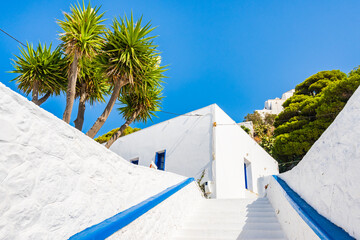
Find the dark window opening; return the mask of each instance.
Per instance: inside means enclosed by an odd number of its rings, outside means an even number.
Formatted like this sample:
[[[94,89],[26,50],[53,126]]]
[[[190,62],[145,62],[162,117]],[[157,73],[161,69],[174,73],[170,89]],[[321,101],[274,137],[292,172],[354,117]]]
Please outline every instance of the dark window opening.
[[[131,163],[137,165],[139,164],[139,159],[137,158],[138,159],[134,159],[130,160]]]

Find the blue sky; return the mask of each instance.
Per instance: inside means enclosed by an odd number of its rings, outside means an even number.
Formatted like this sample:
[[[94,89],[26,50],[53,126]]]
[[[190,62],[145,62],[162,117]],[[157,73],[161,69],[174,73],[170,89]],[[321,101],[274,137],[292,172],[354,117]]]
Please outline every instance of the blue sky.
[[[360,64],[360,14],[360,1],[306,1],[267,0],[215,1],[189,1],[185,0],[173,1],[112,1],[91,1],[92,5],[102,5],[101,10],[105,12],[106,24],[110,26],[112,17],[129,15],[132,10],[137,17],[143,14],[146,21],[151,20],[153,25],[158,27],[153,34],[159,35],[156,41],[162,53],[163,64],[170,64],[164,91],[163,111],[178,113],[185,113],[211,104],[216,103],[236,121],[242,121],[246,114],[257,109],[262,109],[265,100],[281,96],[283,92],[291,89],[311,75],[322,70],[340,69],[346,73]],[[2,3],[2,13],[0,17],[0,27],[22,41],[59,44],[58,35],[60,29],[56,23],[56,19],[63,19],[62,11],[68,12],[70,5],[76,1],[6,1]],[[6,72],[12,70],[11,59],[14,54],[19,54],[18,44],[1,32],[0,39],[0,81],[16,91],[16,85],[9,81],[16,76]],[[97,104],[93,106],[87,106],[83,131],[87,131],[104,109],[105,104]],[[41,106],[61,118],[65,105],[65,96],[51,98]],[[121,116],[114,110],[99,133],[104,133],[123,124]],[[155,123],[163,121],[174,116],[159,112],[159,118],[153,118]],[[72,117],[72,121],[76,119],[77,104],[75,103]],[[137,123],[132,126],[144,127],[154,123],[147,124]]]

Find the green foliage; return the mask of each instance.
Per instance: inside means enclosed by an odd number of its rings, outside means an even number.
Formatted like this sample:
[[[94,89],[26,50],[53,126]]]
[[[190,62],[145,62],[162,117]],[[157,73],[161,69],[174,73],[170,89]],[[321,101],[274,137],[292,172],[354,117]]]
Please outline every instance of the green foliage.
[[[261,140],[259,144],[263,149],[271,155],[272,155],[272,151],[274,146],[273,147],[274,143],[274,139],[275,140],[273,136],[265,136],[267,135],[263,136],[259,139]]]
[[[79,61],[80,69],[79,76],[77,83],[76,90],[76,97],[80,97],[80,91],[82,83],[86,83],[86,90],[85,88],[86,95],[86,99],[92,106],[96,102],[105,102],[104,96],[109,95],[110,93],[110,86],[108,83],[106,78],[104,78],[101,69],[98,62],[87,59],[83,59]]]
[[[21,55],[17,56],[15,60],[12,59],[14,70],[10,72],[19,74],[16,78],[12,79],[18,84],[18,89],[28,95],[33,89],[34,82],[37,81],[39,85],[39,94],[44,94],[48,92],[52,94],[59,95],[62,90],[66,89],[66,61],[63,57],[59,47],[58,47],[53,51],[51,51],[52,44],[48,47],[39,43],[35,50],[32,44],[27,43],[27,48],[20,47]]]
[[[273,126],[275,121],[275,119],[277,115],[275,114],[265,114],[263,121],[264,124]]]
[[[132,85],[137,84],[142,85],[144,80],[145,81],[152,86],[161,84],[162,73],[166,70],[158,65],[160,57],[157,47],[153,42],[154,36],[148,36],[154,30],[148,22],[145,26],[141,26],[142,22],[142,17],[135,23],[132,13],[130,19],[127,18],[113,19],[112,30],[108,30],[105,34],[106,41],[101,55],[99,59],[109,80],[114,83],[119,80],[123,80]]]
[[[305,81],[296,86],[294,95],[309,95],[314,96],[322,91],[323,87],[324,88],[332,82],[345,79],[347,77],[345,73],[344,73],[339,70],[334,70],[330,71],[322,71],[313,75],[305,80]]]
[[[275,114],[267,114],[263,117],[256,111],[255,110],[252,114],[248,114],[244,117],[245,121],[251,121],[253,122],[254,130],[254,140],[261,146],[270,154],[272,154],[273,145],[274,141],[273,133],[274,129],[274,123],[276,116]]]
[[[59,25],[63,31],[60,35],[60,39],[63,43],[62,44],[66,54],[72,57],[75,52],[80,56],[84,56],[90,58],[95,56],[98,52],[101,47],[103,40],[101,36],[105,31],[105,25],[101,24],[104,20],[102,18],[104,13],[99,14],[100,7],[91,7],[90,2],[86,8],[84,1],[81,6],[79,2],[77,5],[71,5],[70,9],[70,13],[64,12],[65,20],[58,20]]]
[[[152,88],[144,86],[141,92],[133,92],[125,93],[121,94],[119,98],[121,105],[118,109],[124,118],[127,120],[131,119],[135,112],[137,115],[134,121],[140,121],[145,122],[150,119],[150,121],[152,116],[156,116],[155,113],[160,110],[160,103],[163,98],[161,93],[163,88],[157,87]]]
[[[204,197],[207,198],[208,198],[208,197],[205,190],[205,183],[202,183],[202,181],[205,175],[205,170],[203,170],[199,179],[196,180],[197,183],[202,192]]]
[[[273,144],[273,156],[279,161],[280,171],[285,171],[290,169],[298,163],[308,151],[315,142],[333,121],[337,115],[343,108],[348,100],[360,84],[360,71],[357,69],[350,72],[348,76],[338,70],[320,72],[310,77],[300,84],[296,86],[294,95],[283,104],[284,109],[275,119],[275,128],[274,132],[275,140]]]
[[[250,133],[251,130],[248,128],[242,125],[240,126],[247,134],[251,134]]]
[[[115,128],[107,133],[94,139],[96,141],[102,144],[102,143],[106,143],[113,135],[113,134],[117,132],[120,128]],[[124,131],[122,135],[123,136],[130,134],[137,131],[142,130],[139,128],[133,128],[129,126]]]
[[[256,111],[252,112],[254,113],[248,114],[244,117],[245,122],[246,121],[252,121],[254,125],[263,124],[263,120],[260,114]]]

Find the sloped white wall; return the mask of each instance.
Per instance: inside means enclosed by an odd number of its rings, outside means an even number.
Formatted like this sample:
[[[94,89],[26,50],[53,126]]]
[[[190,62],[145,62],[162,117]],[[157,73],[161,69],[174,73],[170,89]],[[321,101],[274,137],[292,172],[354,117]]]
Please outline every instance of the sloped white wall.
[[[278,220],[280,224],[287,239],[312,240],[318,240],[320,239],[307,223],[303,219],[289,202],[287,194],[276,180],[272,177],[268,177],[268,182],[269,184],[266,191],[267,193],[267,197],[275,211]]]
[[[199,178],[203,169],[207,170],[204,180],[212,180],[210,163],[212,158],[212,106],[203,108],[152,126],[120,138],[109,148],[111,150],[128,160],[139,158],[139,165],[150,166],[151,161],[155,161],[156,152],[166,150],[165,163],[165,171],[172,172],[186,176]]]
[[[181,228],[184,223],[184,216],[186,220],[188,215],[196,211],[201,203],[203,203],[199,197],[199,189],[196,182],[193,182],[188,185],[165,201],[161,203],[130,224],[111,236],[107,240],[159,240],[169,240],[176,231],[177,229]]]
[[[263,185],[259,184],[261,177],[278,174],[278,163],[262,148],[239,126],[220,108],[215,104],[215,118],[216,126],[214,130],[216,146],[215,151],[215,157],[216,193],[216,198],[241,198],[245,197],[244,159],[246,158],[251,164],[252,177],[251,181],[247,181],[249,186],[252,182],[252,191],[256,193],[262,192]]]
[[[298,165],[290,171],[279,176],[285,180],[289,186],[321,214],[337,225],[343,228],[351,235],[357,239],[360,239],[360,126],[360,89],[358,89],[350,99],[342,111],[335,120],[316,142]]]
[[[0,233],[0,239],[66,239],[74,234],[107,218],[160,192],[166,188],[182,181],[184,177],[174,174],[155,170],[144,167],[132,165],[79,131],[37,106],[18,94],[13,92],[0,83]],[[164,221],[162,227],[170,232],[175,226]],[[140,232],[134,232],[133,236],[138,239],[146,239]],[[189,202],[202,197],[197,189],[198,197],[188,196]],[[154,217],[149,219],[148,224],[154,224]],[[155,211],[158,217],[165,215]]]

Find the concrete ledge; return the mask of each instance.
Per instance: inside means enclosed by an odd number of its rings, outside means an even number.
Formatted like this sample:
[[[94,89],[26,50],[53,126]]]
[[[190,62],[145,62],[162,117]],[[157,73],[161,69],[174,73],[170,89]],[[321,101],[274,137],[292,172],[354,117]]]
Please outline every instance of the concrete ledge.
[[[267,189],[267,196],[273,207],[274,208],[280,223],[285,233],[289,239],[354,239],[345,231],[331,222],[320,214],[308,204],[281,179],[277,176],[273,176]]]
[[[139,218],[140,217],[173,195],[194,181],[193,177],[180,182],[180,183],[168,188],[156,195],[151,197],[144,201],[111,217],[100,223],[86,229],[76,234],[69,238],[70,240],[105,239],[111,236],[116,233],[120,230]],[[131,235],[140,237],[138,232],[131,231]],[[200,196],[200,194],[195,194],[196,196]],[[193,190],[195,188],[192,186]]]

